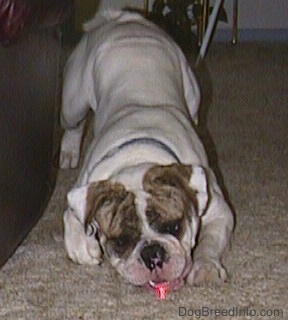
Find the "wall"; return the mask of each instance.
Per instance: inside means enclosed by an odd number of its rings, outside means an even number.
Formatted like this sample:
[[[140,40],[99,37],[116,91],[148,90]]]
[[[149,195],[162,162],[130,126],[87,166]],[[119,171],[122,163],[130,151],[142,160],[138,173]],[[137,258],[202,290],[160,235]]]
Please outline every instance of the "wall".
[[[239,24],[239,29],[279,29],[288,28],[288,21],[287,17],[288,13],[288,0],[238,0]],[[225,7],[227,10],[230,21],[232,20],[232,0],[225,0]]]
[[[287,17],[288,9],[288,0],[238,0],[238,27],[239,41],[255,40],[280,41],[288,41],[288,21]],[[233,0],[225,0],[225,8],[227,12],[229,21],[228,24],[219,23],[215,38],[221,40],[226,40],[231,38],[233,4]]]

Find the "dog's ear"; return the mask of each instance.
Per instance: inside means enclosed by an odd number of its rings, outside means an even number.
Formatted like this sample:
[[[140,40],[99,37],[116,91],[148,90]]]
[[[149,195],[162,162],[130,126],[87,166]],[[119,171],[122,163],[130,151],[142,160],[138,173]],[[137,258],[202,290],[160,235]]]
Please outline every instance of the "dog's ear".
[[[205,171],[203,167],[199,166],[194,166],[182,164],[175,164],[164,166],[156,166],[151,168],[146,174],[143,181],[144,189],[147,192],[154,194],[158,192],[159,188],[168,188],[174,187],[178,188],[184,192],[189,198],[193,203],[200,217],[205,211],[207,207],[209,198],[208,189],[207,179]]]
[[[121,228],[125,226],[131,228],[137,226],[137,216],[135,213],[135,196],[132,192],[128,192],[122,184],[118,183],[113,183],[107,180],[105,180],[89,184],[89,185],[71,190],[68,195],[68,201],[69,205],[74,211],[76,215],[83,225],[84,226],[86,235],[91,236],[95,235],[100,231],[106,235],[115,236],[121,232]]]
[[[113,233],[113,231],[117,234],[117,230],[113,230],[115,229],[120,228],[122,215],[118,213],[124,208],[129,212],[129,208],[133,206],[134,202],[134,197],[131,192],[128,192],[122,184],[118,183],[114,183],[107,181],[101,181],[91,185],[87,194],[87,202],[85,224],[85,229],[87,234],[91,228],[97,227],[101,229],[104,234]]]
[[[125,190],[124,186],[119,183],[112,183],[106,180],[93,183],[77,188],[72,189],[67,196],[69,206],[75,213],[77,217],[85,227],[85,233],[89,236],[95,235],[100,227],[102,229],[107,229],[112,218],[115,210],[124,200],[127,196],[128,192]]]

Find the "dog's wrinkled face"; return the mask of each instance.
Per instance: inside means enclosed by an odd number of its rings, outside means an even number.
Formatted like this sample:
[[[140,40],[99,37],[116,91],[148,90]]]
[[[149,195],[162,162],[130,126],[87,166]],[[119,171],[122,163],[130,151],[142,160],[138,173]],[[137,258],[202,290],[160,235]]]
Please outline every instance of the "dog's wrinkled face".
[[[88,188],[87,196],[85,229],[87,235],[94,236],[98,239],[107,257],[119,273],[131,283],[138,285],[167,282],[175,284],[183,280],[190,270],[192,265],[191,258],[191,250],[194,246],[199,224],[199,216],[203,207],[200,196],[207,192],[206,180],[202,168],[199,179],[199,170],[194,171],[196,178],[192,179],[194,167],[177,164],[167,166],[153,165],[141,175],[141,184],[135,190],[125,186],[125,175],[132,179],[130,171],[119,176],[113,181],[102,181],[90,184]],[[207,203],[208,195],[203,201]]]

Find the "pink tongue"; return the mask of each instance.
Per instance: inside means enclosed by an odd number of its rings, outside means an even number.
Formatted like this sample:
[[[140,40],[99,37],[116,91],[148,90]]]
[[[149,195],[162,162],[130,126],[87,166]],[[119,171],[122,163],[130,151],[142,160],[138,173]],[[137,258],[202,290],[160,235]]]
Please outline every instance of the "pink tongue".
[[[157,290],[158,289],[162,287],[162,288],[166,288],[166,290],[171,292],[172,291],[176,291],[182,288],[184,285],[185,284],[183,279],[178,279],[168,282],[159,283],[149,282],[148,285],[149,287]]]

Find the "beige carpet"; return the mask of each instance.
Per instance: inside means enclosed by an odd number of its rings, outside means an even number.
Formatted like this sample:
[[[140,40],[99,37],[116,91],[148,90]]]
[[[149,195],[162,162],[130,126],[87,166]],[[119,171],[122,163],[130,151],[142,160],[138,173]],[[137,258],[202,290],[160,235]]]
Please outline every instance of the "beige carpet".
[[[106,263],[102,267],[78,266],[68,260],[64,251],[62,233],[62,213],[65,207],[65,195],[77,175],[77,171],[59,172],[57,186],[43,217],[14,255],[0,271],[0,318],[5,320],[26,319],[76,320],[101,319],[143,319],[147,320],[166,319],[200,319],[199,309],[203,311],[201,319],[253,319],[255,314],[266,313],[257,319],[288,319],[288,212],[287,189],[288,155],[288,44],[242,44],[232,47],[228,44],[218,44],[212,46],[207,59],[207,70],[200,70],[205,109],[208,105],[207,126],[214,142],[205,134],[210,156],[213,164],[216,160],[213,144],[217,147],[218,163],[237,216],[237,224],[231,248],[223,260],[231,276],[230,282],[217,289],[184,287],[181,291],[168,295],[166,300],[160,301],[154,293],[124,283]]]

